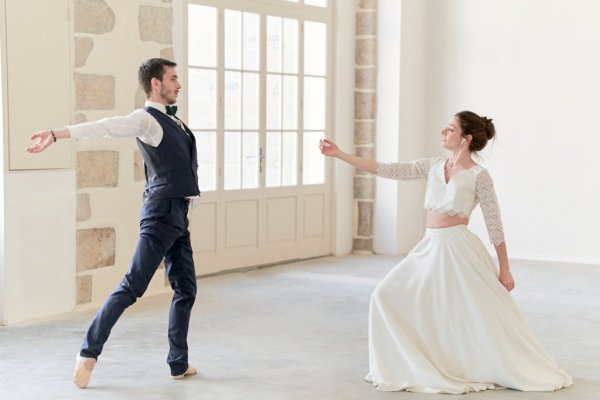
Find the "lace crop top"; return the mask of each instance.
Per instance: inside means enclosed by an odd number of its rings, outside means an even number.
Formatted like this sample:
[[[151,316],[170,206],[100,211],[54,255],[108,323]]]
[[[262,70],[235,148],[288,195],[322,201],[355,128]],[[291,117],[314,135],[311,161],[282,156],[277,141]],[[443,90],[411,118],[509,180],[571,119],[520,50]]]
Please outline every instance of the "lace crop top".
[[[492,179],[486,169],[479,165],[459,172],[450,178],[446,184],[444,169],[446,158],[430,158],[400,163],[377,163],[377,175],[381,177],[399,180],[410,180],[427,178],[427,184],[424,207],[437,212],[469,218],[474,208],[479,202],[491,243],[496,246],[504,242],[504,236],[499,207]]]

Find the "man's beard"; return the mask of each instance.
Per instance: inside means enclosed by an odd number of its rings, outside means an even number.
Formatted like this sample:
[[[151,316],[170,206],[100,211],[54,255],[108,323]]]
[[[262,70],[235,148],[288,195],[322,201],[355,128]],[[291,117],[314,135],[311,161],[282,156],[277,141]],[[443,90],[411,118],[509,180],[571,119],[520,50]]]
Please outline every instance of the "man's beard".
[[[168,97],[169,92],[166,90],[161,90],[160,94],[161,98],[165,100],[167,104],[172,104],[176,103],[176,100],[170,100]]]

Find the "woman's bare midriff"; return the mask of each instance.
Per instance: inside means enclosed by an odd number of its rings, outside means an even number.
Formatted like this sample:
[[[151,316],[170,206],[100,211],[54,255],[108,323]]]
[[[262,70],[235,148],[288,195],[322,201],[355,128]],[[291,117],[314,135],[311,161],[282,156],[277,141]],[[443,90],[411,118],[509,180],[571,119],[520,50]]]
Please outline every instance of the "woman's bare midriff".
[[[439,213],[432,210],[427,210],[426,223],[426,228],[445,228],[454,226],[459,225],[468,225],[469,219],[458,215],[452,215],[445,213]]]

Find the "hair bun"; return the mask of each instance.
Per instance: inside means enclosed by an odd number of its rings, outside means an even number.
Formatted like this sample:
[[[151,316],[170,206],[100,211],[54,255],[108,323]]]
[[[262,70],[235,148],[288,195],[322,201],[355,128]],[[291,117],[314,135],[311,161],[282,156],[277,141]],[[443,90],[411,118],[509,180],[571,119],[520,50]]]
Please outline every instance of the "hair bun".
[[[495,128],[493,123],[493,119],[484,116],[480,118],[484,126],[485,133],[488,140],[491,140],[495,135]]]

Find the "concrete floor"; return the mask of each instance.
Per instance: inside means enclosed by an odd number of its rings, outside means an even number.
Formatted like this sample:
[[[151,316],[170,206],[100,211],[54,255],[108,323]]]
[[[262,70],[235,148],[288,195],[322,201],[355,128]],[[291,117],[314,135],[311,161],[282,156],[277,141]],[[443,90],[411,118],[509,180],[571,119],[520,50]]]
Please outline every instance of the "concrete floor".
[[[71,313],[51,320],[0,328],[0,399],[130,399],[291,400],[295,399],[344,400],[392,399],[429,400],[454,398],[458,396],[379,392],[362,380],[367,371],[367,316],[370,293],[376,284],[400,259],[388,256],[347,256],[324,258],[246,272],[221,275],[199,280],[199,291],[190,329],[190,362],[200,370],[199,375],[180,381],[171,381],[165,360],[167,347],[166,327],[170,296],[162,295],[143,299],[128,310],[116,326],[94,371],[90,387],[83,391],[71,384],[74,358],[94,312]],[[512,266],[517,284],[514,296],[546,348],[563,368],[573,375],[576,385],[562,391],[550,393],[526,393],[509,390],[481,392],[462,396],[472,400],[485,399],[600,400],[600,267],[526,262],[513,262]]]

